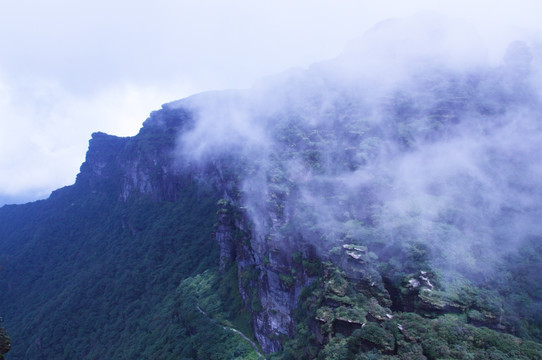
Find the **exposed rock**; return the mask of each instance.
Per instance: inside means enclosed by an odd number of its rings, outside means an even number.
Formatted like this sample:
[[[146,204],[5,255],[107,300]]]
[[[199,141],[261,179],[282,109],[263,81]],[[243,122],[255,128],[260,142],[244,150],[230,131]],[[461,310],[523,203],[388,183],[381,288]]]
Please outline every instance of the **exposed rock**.
[[[11,347],[11,341],[6,331],[2,328],[0,328],[0,360],[3,360],[6,353],[10,351]]]
[[[413,278],[408,280],[408,285],[412,287],[413,288],[418,288],[420,286],[420,282],[416,279]]]
[[[175,200],[178,188],[186,185],[188,176],[181,173],[179,165],[174,161],[174,153],[177,131],[191,121],[191,116],[187,111],[180,109],[172,109],[167,103],[162,110],[153,112],[136,137],[118,137],[99,132],[92,134],[85,160],[81,167],[75,184],[77,188],[88,191],[108,194],[117,197],[122,201],[127,201],[131,195],[146,195],[157,201],[166,200]],[[198,174],[191,174],[193,179]]]

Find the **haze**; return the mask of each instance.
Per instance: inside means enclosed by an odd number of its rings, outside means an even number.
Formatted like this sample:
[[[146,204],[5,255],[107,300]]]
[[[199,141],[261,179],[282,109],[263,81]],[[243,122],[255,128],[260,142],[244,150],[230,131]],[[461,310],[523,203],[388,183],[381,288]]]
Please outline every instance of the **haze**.
[[[84,156],[91,132],[102,131],[121,136],[134,135],[149,113],[164,103],[206,90],[251,87],[258,79],[298,66],[306,68],[313,62],[338,56],[346,45],[380,21],[390,18],[409,16],[420,11],[434,11],[464,20],[472,25],[488,43],[488,60],[501,58],[503,50],[500,45],[511,32],[527,32],[540,29],[539,15],[542,5],[535,1],[480,1],[475,3],[463,1],[336,1],[332,3],[323,1],[273,2],[239,0],[230,2],[210,1],[191,2],[163,0],[151,3],[117,1],[113,3],[99,0],[88,3],[77,3],[59,0],[44,2],[34,1],[16,2],[8,0],[3,3],[0,19],[0,171],[0,204],[28,201],[46,197],[54,189],[73,183]]]

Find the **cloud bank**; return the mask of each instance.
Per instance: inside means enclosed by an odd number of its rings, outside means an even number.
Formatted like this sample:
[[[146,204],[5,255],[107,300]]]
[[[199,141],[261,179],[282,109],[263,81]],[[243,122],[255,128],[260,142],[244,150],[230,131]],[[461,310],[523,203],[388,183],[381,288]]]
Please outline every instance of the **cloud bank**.
[[[534,0],[502,1],[473,1],[386,0],[377,2],[365,0],[311,1],[292,1],[278,0],[273,2],[237,0],[226,3],[210,0],[189,3],[170,0],[162,0],[153,3],[98,0],[83,4],[62,0],[5,3],[0,16],[0,48],[4,50],[0,62],[0,71],[4,97],[0,118],[2,129],[15,126],[7,123],[16,119],[22,123],[20,131],[3,135],[21,146],[10,148],[4,147],[0,157],[0,163],[8,164],[17,156],[16,166],[0,168],[6,189],[0,187],[0,193],[9,193],[29,200],[46,195],[47,190],[71,183],[80,167],[71,154],[78,152],[79,160],[93,131],[113,131],[116,136],[132,135],[151,110],[163,103],[205,90],[249,87],[260,77],[276,73],[292,66],[306,67],[315,61],[337,56],[348,40],[360,35],[379,20],[394,17],[404,17],[421,10],[430,10],[467,18],[490,39],[489,59],[501,59],[504,51],[500,39],[511,38],[509,30],[496,32],[495,24],[509,25],[514,24],[527,29],[539,29],[540,3]],[[128,126],[107,127],[100,121],[112,113],[129,113],[140,104],[147,107],[135,115]],[[26,176],[26,187],[18,186],[25,174],[34,174],[37,157],[56,170],[45,176]],[[50,120],[43,112],[46,101],[54,101],[57,112],[70,113],[61,121]],[[34,146],[29,143],[29,138],[41,138],[49,144],[57,144],[54,152],[48,146]],[[135,105],[124,99],[133,98],[133,91],[141,92],[140,99]],[[45,140],[46,133],[59,134],[66,131],[66,135],[61,140],[56,134]],[[86,134],[85,138],[72,136],[75,129]],[[112,107],[110,97],[119,98],[120,103]],[[85,116],[90,111],[100,112],[99,116]],[[111,124],[117,120],[112,116],[104,123]],[[74,101],[79,103],[80,112],[74,110]],[[40,130],[44,127],[48,129],[44,134]],[[56,127],[62,122],[66,127]]]
[[[536,37],[510,43],[500,63],[492,63],[483,44],[465,24],[423,13],[410,19],[389,21],[378,25],[337,59],[317,64],[306,70],[294,70],[260,83],[249,92],[231,93],[218,97],[210,93],[183,103],[195,112],[197,120],[194,129],[180,136],[179,147],[181,156],[188,162],[220,164],[221,159],[239,159],[238,179],[241,185],[240,201],[253,221],[255,236],[270,240],[269,246],[293,247],[292,241],[310,243],[320,248],[324,254],[333,247],[350,242],[366,245],[393,266],[399,254],[421,246],[432,265],[480,279],[493,272],[500,260],[528,239],[541,233],[539,222],[542,188],[538,184],[542,168],[540,144],[542,140],[540,88],[540,43]]]
[[[0,165],[2,172],[0,179],[0,197],[5,197],[6,202],[20,202],[47,197],[52,190],[58,188],[59,183],[67,185],[74,182],[73,169],[77,169],[84,160],[89,134],[99,129],[112,133],[126,136],[136,134],[139,127],[135,119],[141,118],[157,102],[167,97],[157,89],[126,86],[109,88],[90,97],[78,97],[63,88],[60,84],[48,82],[36,83],[19,86],[10,83],[0,76],[0,113],[2,117],[0,124]]]

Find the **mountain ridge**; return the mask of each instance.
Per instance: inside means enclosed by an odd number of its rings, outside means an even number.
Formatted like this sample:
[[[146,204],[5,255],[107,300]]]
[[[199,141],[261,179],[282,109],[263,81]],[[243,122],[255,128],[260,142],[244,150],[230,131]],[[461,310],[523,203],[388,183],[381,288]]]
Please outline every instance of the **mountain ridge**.
[[[542,191],[536,180],[541,168],[537,159],[542,108],[538,89],[533,84],[540,71],[531,44],[514,42],[501,66],[456,68],[434,61],[417,63],[414,70],[373,89],[378,76],[367,81],[365,68],[346,82],[335,74],[345,75],[344,58],[285,75],[247,90],[205,93],[164,105],[152,113],[136,136],[124,138],[95,132],[75,184],[53,192],[48,200],[0,208],[0,305],[13,341],[12,358],[193,358],[258,358],[257,351],[213,322],[206,314],[254,339],[270,359],[335,359],[542,358],[541,288],[534,286],[541,261],[538,200]]]

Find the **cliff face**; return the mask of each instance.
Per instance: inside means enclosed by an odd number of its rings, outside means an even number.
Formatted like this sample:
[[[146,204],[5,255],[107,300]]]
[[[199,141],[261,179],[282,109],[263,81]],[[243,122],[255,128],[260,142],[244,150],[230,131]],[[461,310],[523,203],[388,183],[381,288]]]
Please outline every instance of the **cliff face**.
[[[254,333],[262,349],[268,354],[282,350],[284,342],[295,335],[296,320],[295,313],[300,304],[300,297],[303,290],[312,285],[325,287],[331,296],[322,303],[328,311],[341,313],[335,317],[317,316],[309,320],[312,324],[312,329],[320,344],[324,344],[336,333],[350,334],[370,319],[377,322],[383,322],[392,318],[392,301],[373,258],[369,255],[366,247],[346,244],[330,255],[322,256],[312,243],[302,238],[297,238],[295,242],[286,243],[277,230],[289,220],[276,221],[269,231],[269,235],[264,238],[255,236],[247,215],[235,210],[235,203],[223,198],[218,203],[219,224],[216,233],[216,238],[220,248],[220,262],[222,269],[232,262],[237,263],[239,276],[239,290],[244,302],[253,314]],[[345,298],[344,304],[337,298],[346,296],[347,286],[354,288],[357,292],[365,294],[373,303],[355,304]],[[343,273],[344,279],[342,284],[335,284],[332,272],[337,270],[323,269],[321,263],[326,260],[337,266]],[[349,313],[345,314],[343,309],[349,309]]]
[[[92,192],[102,192],[116,197],[121,201],[125,201],[132,195],[147,195],[156,201],[175,200],[176,191],[182,184],[182,178],[189,174],[182,174],[176,165],[174,152],[177,134],[182,127],[187,125],[191,118],[189,113],[182,110],[171,110],[166,104],[162,110],[154,112],[146,122],[138,135],[134,137],[122,138],[102,133],[94,133],[89,143],[89,148],[85,161],[81,167],[75,186],[79,189]]]
[[[301,257],[308,258],[309,254],[294,246],[287,250],[277,246],[278,242],[270,237],[264,238],[256,236],[249,217],[239,207],[225,191],[224,196],[218,203],[218,225],[216,231],[216,239],[220,247],[220,266],[222,270],[231,263],[237,263],[239,279],[238,288],[244,303],[251,312],[255,336],[265,353],[269,353],[281,350],[283,341],[294,334],[295,323],[293,317],[301,289],[314,281],[316,274],[309,275],[301,262]],[[297,254],[297,263],[292,256],[293,252]]]
[[[212,185],[217,193],[222,193],[223,197],[217,204],[217,223],[215,238],[220,248],[220,266],[223,270],[228,264],[235,262],[238,266],[239,282],[238,289],[246,306],[253,314],[254,334],[263,350],[268,353],[278,351],[282,348],[281,342],[294,335],[295,323],[293,316],[301,289],[315,280],[318,274],[306,270],[301,260],[316,260],[315,249],[308,244],[291,243],[287,248],[284,242],[274,238],[280,236],[276,230],[285,224],[286,220],[276,221],[267,238],[256,236],[249,217],[240,207],[240,200],[237,193],[238,185],[234,179],[227,175],[230,165],[219,161],[199,167],[189,165],[176,155],[176,142],[179,131],[191,121],[188,110],[181,107],[165,105],[163,109],[152,114],[138,135],[132,138],[121,138],[101,133],[94,133],[90,141],[85,163],[81,167],[81,171],[74,186],[77,191],[106,194],[122,202],[128,201],[131,197],[146,196],[155,201],[175,201],[177,191],[190,179]]]
[[[308,245],[299,244],[288,249],[278,246],[278,242],[270,236],[264,239],[253,235],[255,231],[248,226],[249,221],[246,216],[239,214],[233,220],[229,214],[220,216],[220,224],[215,235],[221,250],[221,265],[225,266],[228,262],[237,262],[239,277],[239,290],[245,304],[249,307],[253,314],[254,332],[259,344],[266,353],[276,352],[282,349],[282,343],[294,334],[295,325],[294,312],[298,304],[298,300],[301,290],[313,282],[318,274],[306,269],[303,263],[304,259],[316,259],[315,255]],[[218,211],[227,211],[224,206]]]

